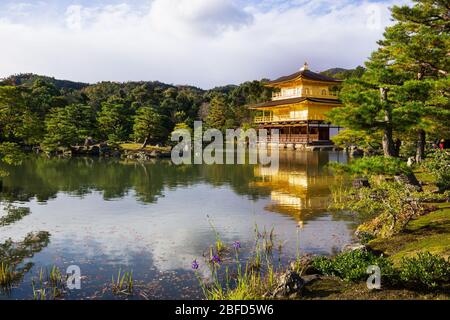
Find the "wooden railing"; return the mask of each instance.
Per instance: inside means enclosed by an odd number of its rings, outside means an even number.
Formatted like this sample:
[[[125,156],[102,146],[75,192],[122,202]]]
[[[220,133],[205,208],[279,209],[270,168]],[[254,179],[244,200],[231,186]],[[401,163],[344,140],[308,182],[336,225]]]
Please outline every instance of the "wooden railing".
[[[257,123],[272,122],[273,117],[271,116],[257,116],[254,118],[254,122]]]
[[[279,100],[292,98],[301,97],[305,97],[326,98],[337,98],[339,93],[330,91],[325,94],[319,93],[310,93],[302,92],[298,93],[286,94],[282,95],[280,92],[272,94],[272,100]]]
[[[288,114],[288,115],[268,116],[256,116],[254,119],[254,123],[276,122],[287,121],[302,121],[307,120],[307,117],[306,116],[302,117],[292,117]]]
[[[278,142],[281,143],[306,143],[319,140],[319,135],[317,134],[308,134],[310,135],[304,134],[279,134],[279,138]],[[263,142],[274,142],[276,141],[269,136],[268,136],[266,141],[260,141]]]

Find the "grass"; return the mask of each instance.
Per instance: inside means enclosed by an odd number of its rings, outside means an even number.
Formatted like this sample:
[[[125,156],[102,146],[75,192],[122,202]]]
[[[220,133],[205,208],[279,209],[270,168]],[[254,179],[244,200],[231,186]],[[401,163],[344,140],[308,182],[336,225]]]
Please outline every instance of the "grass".
[[[445,232],[450,232],[450,203],[437,203],[433,206],[436,206],[437,210],[409,222],[405,230],[412,232],[428,229],[432,229],[439,230]]]
[[[390,257],[394,264],[398,264],[403,257],[410,257],[419,252],[423,252],[427,251],[436,254],[440,255],[446,258],[450,256],[450,203],[435,203],[437,204],[430,204],[439,208],[437,210],[413,220],[408,223],[404,232],[392,237],[385,239],[376,239],[369,242],[369,247],[373,250],[382,252]]]
[[[413,171],[415,175],[418,180],[425,184],[434,184],[435,182],[435,177],[430,173],[426,171],[422,168],[417,168],[413,170]]]

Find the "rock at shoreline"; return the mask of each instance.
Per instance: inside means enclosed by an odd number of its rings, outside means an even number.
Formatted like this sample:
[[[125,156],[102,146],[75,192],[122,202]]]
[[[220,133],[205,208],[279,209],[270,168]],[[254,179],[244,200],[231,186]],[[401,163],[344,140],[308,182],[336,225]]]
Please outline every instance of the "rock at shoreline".
[[[350,244],[345,246],[342,251],[345,252],[353,251],[358,250],[366,250],[366,246],[365,245],[360,243],[355,243],[357,244]]]
[[[280,298],[293,297],[300,296],[302,290],[306,283],[306,282],[298,273],[294,271],[289,270],[282,274],[278,279],[276,288],[270,293],[266,295],[273,298]]]
[[[413,187],[417,191],[421,192],[422,191],[422,187],[421,185],[414,174],[412,173],[408,174],[403,174],[394,176],[394,180],[399,183],[409,185]]]

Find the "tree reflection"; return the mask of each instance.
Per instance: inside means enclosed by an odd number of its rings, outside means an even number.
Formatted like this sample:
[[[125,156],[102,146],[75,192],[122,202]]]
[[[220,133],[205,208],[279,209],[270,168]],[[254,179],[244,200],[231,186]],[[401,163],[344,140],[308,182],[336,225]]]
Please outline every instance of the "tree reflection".
[[[2,243],[0,243],[0,257],[1,267],[0,272],[2,281],[0,281],[0,293],[5,294],[3,293],[9,294],[10,291],[14,284],[21,282],[25,274],[32,268],[33,264],[31,261],[25,262],[27,260],[33,257],[35,253],[39,252],[48,245],[50,237],[49,233],[45,231],[40,231],[38,232],[32,232],[26,235],[24,239],[20,241],[13,241],[12,239],[8,239]],[[0,217],[0,228],[17,222],[30,213],[29,208],[12,206],[14,205],[7,203],[4,207],[5,214]]]
[[[187,187],[202,183],[206,183],[214,187],[228,186],[236,193],[253,200],[271,197],[274,203],[266,210],[293,215],[298,215],[302,211],[324,210],[329,196],[329,186],[332,180],[325,166],[330,161],[346,161],[342,154],[321,152],[280,152],[280,163],[278,172],[271,172],[269,167],[262,167],[258,165],[173,165],[170,160],[158,160],[146,162],[127,160],[92,158],[51,159],[37,157],[24,161],[22,165],[5,168],[11,173],[8,177],[4,178],[3,187],[0,193],[0,200],[9,201],[29,201],[33,198],[42,203],[56,197],[59,192],[81,197],[93,192],[101,192],[105,200],[122,198],[132,193],[138,201],[145,203],[154,203],[169,190],[181,187]]]

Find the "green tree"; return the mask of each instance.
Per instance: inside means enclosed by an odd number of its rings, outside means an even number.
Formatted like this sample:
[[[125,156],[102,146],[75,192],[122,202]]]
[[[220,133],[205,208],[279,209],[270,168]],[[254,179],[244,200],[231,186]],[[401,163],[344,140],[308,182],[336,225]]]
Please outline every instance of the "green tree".
[[[63,108],[58,108],[52,109],[47,116],[45,123],[46,133],[42,145],[45,151],[53,151],[58,149],[59,147],[66,148],[83,142],[87,137],[92,136],[95,130],[95,114],[90,106],[74,104]]]
[[[448,12],[449,6],[447,1],[416,0],[413,7],[404,6],[400,7],[395,6],[392,10],[393,18],[396,24],[386,29],[383,40],[379,41],[379,48],[366,64],[367,69],[360,80],[351,80],[346,82],[341,92],[344,107],[333,110],[329,115],[332,121],[348,128],[364,131],[368,134],[382,132],[382,145],[385,156],[397,156],[399,151],[398,144],[394,142],[394,134],[398,137],[411,132],[417,132],[417,160],[421,162],[424,152],[426,130],[431,131],[436,128],[436,123],[449,123],[448,103],[448,90],[443,85],[443,77],[448,79],[449,53],[449,33]]]
[[[142,148],[144,148],[150,143],[160,142],[164,140],[167,134],[167,130],[162,126],[162,116],[157,113],[152,107],[146,106],[140,108],[137,112],[135,117],[133,129],[134,133],[134,138],[138,141],[143,141]]]
[[[392,16],[396,24],[387,28],[383,40],[379,43],[390,58],[392,68],[408,74],[408,79],[399,90],[398,103],[403,105],[404,113],[416,118],[416,124],[410,128],[416,136],[417,143],[416,158],[418,162],[423,161],[427,132],[432,133],[436,129],[433,124],[449,118],[450,114],[440,104],[436,104],[436,95],[443,96],[442,92],[433,89],[437,86],[433,82],[438,81],[442,78],[448,78],[448,71],[450,64],[450,43],[449,2],[444,0],[414,0],[414,6],[393,6],[392,11]]]
[[[129,137],[131,133],[132,129],[132,121],[133,113],[131,108],[127,106],[124,102],[119,99],[105,102],[102,103],[102,108],[98,115],[98,119],[99,131],[102,138],[112,142],[126,141]]]
[[[50,109],[58,107],[62,107],[66,105],[65,99],[61,96],[60,92],[53,83],[50,82],[43,79],[39,79],[35,80],[30,90],[31,90],[29,100],[29,107],[40,115],[42,119],[46,116],[45,115]]]
[[[0,140],[2,139],[24,144],[35,144],[40,142],[42,135],[42,126],[38,114],[31,109],[28,104],[29,91],[25,88],[21,87],[7,86],[2,86],[0,89]]]
[[[374,132],[368,135],[366,131],[360,130],[347,129],[339,131],[341,132],[332,138],[334,144],[339,147],[344,148],[348,148],[352,146],[357,146],[366,152],[370,152],[381,148],[381,136],[380,132]]]
[[[230,103],[231,108],[230,113],[227,117],[233,121],[234,126],[241,126],[247,122],[251,122],[252,114],[249,105],[271,100],[273,88],[265,87],[263,81],[250,81],[241,84],[232,90],[230,92],[227,96]]]
[[[329,113],[329,117],[332,122],[341,126],[355,130],[364,132],[369,135],[376,135],[381,133],[382,137],[382,146],[384,155],[389,157],[399,155],[394,140],[394,128],[399,131],[407,124],[398,112],[397,107],[392,100],[392,88],[402,83],[402,75],[395,72],[389,65],[389,57],[380,49],[373,53],[370,60],[366,63],[367,69],[361,79],[353,79],[345,82],[340,94],[341,99],[343,103],[343,107],[334,109]]]
[[[209,109],[208,114],[205,120],[206,128],[212,128],[220,130],[225,130],[227,123],[227,104],[225,96],[221,94],[217,94],[211,100]]]

